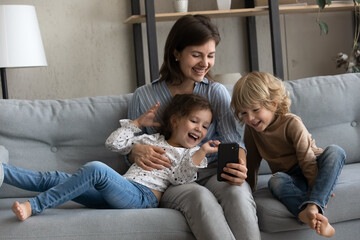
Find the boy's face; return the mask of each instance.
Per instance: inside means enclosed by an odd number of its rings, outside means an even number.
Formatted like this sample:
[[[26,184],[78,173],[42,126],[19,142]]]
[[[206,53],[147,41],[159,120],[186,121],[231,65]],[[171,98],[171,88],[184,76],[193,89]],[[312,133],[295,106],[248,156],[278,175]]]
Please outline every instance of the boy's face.
[[[249,109],[245,109],[241,112],[241,116],[243,120],[244,123],[253,128],[258,132],[262,132],[274,121],[275,117],[275,113],[259,105],[256,105]]]
[[[208,110],[196,110],[192,111],[189,115],[180,118],[173,116],[171,120],[172,126],[172,134],[168,141],[169,144],[175,147],[192,148],[196,146],[204,139],[206,135],[212,119],[212,115],[211,111],[207,109]]]

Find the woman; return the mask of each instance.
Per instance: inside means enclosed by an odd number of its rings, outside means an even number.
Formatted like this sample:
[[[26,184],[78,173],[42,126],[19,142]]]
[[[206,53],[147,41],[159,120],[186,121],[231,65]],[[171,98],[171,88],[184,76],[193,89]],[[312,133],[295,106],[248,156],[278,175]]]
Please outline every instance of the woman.
[[[240,145],[239,154],[239,163],[228,164],[224,171],[235,176],[222,175],[228,182],[218,182],[216,177],[217,155],[215,154],[208,156],[209,167],[203,171],[200,171],[197,183],[188,184],[180,186],[172,186],[165,191],[160,206],[176,209],[182,212],[186,218],[192,231],[197,239],[260,239],[260,235],[256,215],[256,209],[249,185],[245,182],[247,169],[246,162],[245,148],[240,136],[236,130],[236,123],[230,108],[230,97],[224,85],[210,81],[209,71],[214,64],[216,47],[221,40],[216,26],[212,24],[209,18],[199,15],[187,15],[177,20],[169,34],[165,46],[164,61],[160,70],[160,79],[139,88],[135,91],[129,107],[128,118],[136,119],[156,103],[160,101],[159,116],[163,112],[165,107],[176,94],[194,93],[206,97],[210,102],[214,111],[213,123],[209,127],[207,136],[203,141],[211,139],[217,139],[221,142],[236,142]],[[160,169],[170,166],[169,160],[163,156],[164,152],[161,148],[143,145],[135,145],[129,157],[130,161],[134,161],[145,170]],[[144,128],[144,133],[152,134],[158,130],[152,127]]]

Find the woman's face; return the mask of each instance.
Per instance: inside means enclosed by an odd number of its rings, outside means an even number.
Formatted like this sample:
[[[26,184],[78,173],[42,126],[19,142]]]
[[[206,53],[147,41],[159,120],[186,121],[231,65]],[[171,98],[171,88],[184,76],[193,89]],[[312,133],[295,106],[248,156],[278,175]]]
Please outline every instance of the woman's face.
[[[188,46],[182,50],[184,51],[179,52],[175,50],[174,54],[179,63],[181,70],[185,77],[185,81],[190,80],[196,82],[201,82],[206,74],[215,63],[215,53],[216,45],[214,40],[210,40],[203,45],[195,46]]]

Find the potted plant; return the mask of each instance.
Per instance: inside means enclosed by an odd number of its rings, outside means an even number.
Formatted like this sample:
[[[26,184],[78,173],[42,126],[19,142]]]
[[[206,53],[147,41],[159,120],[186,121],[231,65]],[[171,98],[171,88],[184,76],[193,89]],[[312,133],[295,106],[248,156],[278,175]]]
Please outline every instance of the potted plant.
[[[344,53],[338,53],[336,60],[336,64],[337,68],[344,67],[347,72],[360,72],[360,46],[358,42],[360,33],[360,23],[359,25],[360,17],[360,10],[359,8],[360,0],[353,0],[354,6],[354,17],[355,15],[354,24],[355,24],[354,29],[354,33],[353,46],[351,51],[349,55]],[[326,5],[331,5],[331,0],[316,0],[317,4],[319,7],[319,11],[317,19],[317,23],[319,24],[320,30],[320,34],[328,34],[328,27],[326,23],[320,20],[319,16],[321,9],[324,9]]]

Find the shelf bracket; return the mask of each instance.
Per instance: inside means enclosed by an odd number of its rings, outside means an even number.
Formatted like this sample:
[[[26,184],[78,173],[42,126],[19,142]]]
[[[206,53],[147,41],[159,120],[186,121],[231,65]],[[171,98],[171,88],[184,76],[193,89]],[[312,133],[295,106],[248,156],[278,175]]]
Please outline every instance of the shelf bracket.
[[[269,8],[269,12],[271,35],[272,54],[274,75],[279,78],[283,80],[284,78],[284,72],[283,65],[282,52],[281,35],[280,26],[279,7],[278,0],[268,0]]]
[[[134,26],[133,27],[134,49],[135,53],[136,71],[137,87],[141,86],[145,84],[144,57],[143,43],[142,38],[142,34],[141,23],[136,23],[132,25]],[[138,15],[141,13],[139,0],[131,0],[131,5],[132,15]]]
[[[247,38],[248,46],[249,66],[250,73],[252,71],[259,71],[258,49],[257,44],[256,23],[256,17],[254,16],[247,16],[246,19]],[[245,8],[254,8],[254,0],[246,0],[245,3]]]
[[[154,0],[145,0],[146,18],[147,33],[148,47],[149,58],[150,74],[150,80],[153,81],[159,78],[159,69],[158,58],[157,41],[156,28],[155,13],[154,4]]]

